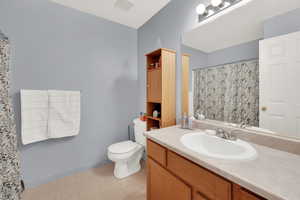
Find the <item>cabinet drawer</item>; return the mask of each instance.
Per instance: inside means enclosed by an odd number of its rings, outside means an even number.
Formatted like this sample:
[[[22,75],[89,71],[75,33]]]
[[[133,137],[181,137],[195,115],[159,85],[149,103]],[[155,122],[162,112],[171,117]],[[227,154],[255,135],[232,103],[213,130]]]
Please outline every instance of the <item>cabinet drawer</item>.
[[[167,154],[167,150],[163,147],[148,139],[147,142],[147,152],[148,156],[162,165],[166,167],[166,162],[167,164],[166,158]]]
[[[198,199],[221,200],[231,200],[231,195],[232,197],[231,190],[232,186],[230,182],[197,165],[168,150],[167,160],[168,164],[167,168],[175,174],[180,177],[185,181],[192,186],[198,195]]]

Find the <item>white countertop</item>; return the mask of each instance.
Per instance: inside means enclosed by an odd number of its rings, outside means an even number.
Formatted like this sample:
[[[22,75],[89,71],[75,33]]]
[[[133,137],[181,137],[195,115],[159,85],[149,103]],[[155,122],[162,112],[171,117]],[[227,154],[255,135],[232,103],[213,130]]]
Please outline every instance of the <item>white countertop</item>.
[[[257,150],[258,156],[255,160],[249,161],[233,161],[211,158],[192,151],[185,147],[180,141],[181,136],[188,133],[201,131],[200,129],[188,130],[181,129],[177,126],[175,126],[144,133],[146,137],[184,157],[198,164],[231,181],[244,187],[249,190],[270,200],[300,200],[300,156],[282,151],[254,144],[250,144]]]

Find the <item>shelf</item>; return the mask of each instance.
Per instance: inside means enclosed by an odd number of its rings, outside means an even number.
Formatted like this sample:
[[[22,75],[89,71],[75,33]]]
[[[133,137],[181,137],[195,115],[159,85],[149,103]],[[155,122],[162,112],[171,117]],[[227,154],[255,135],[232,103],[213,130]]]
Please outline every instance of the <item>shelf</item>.
[[[157,102],[153,101],[147,101],[147,103],[154,104],[161,104],[161,101],[155,101]]]
[[[150,116],[146,116],[146,118],[158,121],[161,121],[161,118],[158,118]]]
[[[147,68],[147,71],[152,71],[161,70],[161,67],[157,67],[159,68],[150,68],[152,69]]]

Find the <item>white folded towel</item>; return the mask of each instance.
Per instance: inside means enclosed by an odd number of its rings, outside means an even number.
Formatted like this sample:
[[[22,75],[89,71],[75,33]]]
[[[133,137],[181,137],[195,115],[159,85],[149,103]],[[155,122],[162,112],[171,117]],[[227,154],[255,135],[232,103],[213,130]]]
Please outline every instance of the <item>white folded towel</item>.
[[[48,129],[47,125],[48,123],[48,91],[32,90],[21,90],[20,94],[21,96],[21,120],[22,126],[21,130],[22,138],[22,142],[25,146],[27,144],[44,140],[48,138],[48,133],[47,135]]]
[[[48,90],[49,102],[49,108],[48,129],[48,133],[49,137],[54,138],[58,138],[72,136],[79,134],[80,126],[80,91],[68,91]]]

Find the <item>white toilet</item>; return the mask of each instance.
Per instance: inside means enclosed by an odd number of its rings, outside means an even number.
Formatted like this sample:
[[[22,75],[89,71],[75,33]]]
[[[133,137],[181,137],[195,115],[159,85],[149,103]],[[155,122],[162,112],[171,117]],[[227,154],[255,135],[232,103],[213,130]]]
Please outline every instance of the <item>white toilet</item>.
[[[111,161],[115,162],[114,175],[116,177],[121,179],[129,176],[137,172],[141,169],[140,161],[143,155],[146,144],[146,139],[143,134],[146,130],[146,122],[140,120],[140,119],[136,119],[133,121],[134,125],[134,130],[135,138],[136,142],[128,141],[124,141],[119,143],[113,144],[108,147],[108,157]]]

